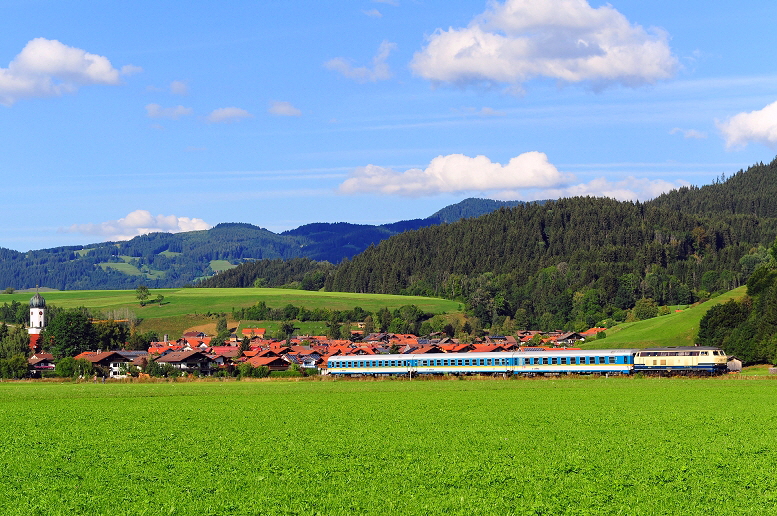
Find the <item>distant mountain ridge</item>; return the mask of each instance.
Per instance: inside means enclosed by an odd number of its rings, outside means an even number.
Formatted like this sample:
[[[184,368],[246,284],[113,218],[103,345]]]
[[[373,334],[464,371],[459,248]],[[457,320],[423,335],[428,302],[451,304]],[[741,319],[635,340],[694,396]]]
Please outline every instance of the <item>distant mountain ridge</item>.
[[[480,216],[510,203],[483,199],[465,199],[459,203],[449,206],[426,218],[400,221],[382,225],[368,225],[345,223],[312,223],[278,234],[249,223],[221,223],[208,230],[179,233],[154,233],[119,242],[105,242],[81,246],[67,246],[31,251],[24,253],[0,247],[0,285],[19,289],[32,288],[38,285],[64,290],[103,289],[121,289],[132,288],[141,283],[153,288],[177,287],[189,284],[240,263],[259,260],[287,260],[298,258],[339,263],[392,236],[408,231],[455,221],[459,218]]]

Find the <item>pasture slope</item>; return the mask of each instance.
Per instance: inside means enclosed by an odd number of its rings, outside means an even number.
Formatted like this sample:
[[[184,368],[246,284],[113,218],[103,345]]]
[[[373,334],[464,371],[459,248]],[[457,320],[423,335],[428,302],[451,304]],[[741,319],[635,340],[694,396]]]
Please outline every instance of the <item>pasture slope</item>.
[[[740,299],[746,294],[746,287],[743,286],[720,295],[705,302],[660,317],[629,323],[623,323],[606,331],[607,337],[601,340],[593,340],[580,347],[587,349],[611,349],[684,346],[692,346],[699,327],[700,320],[712,306],[726,302],[732,299]]]
[[[213,319],[204,314],[229,313],[235,308],[247,307],[263,301],[272,308],[280,308],[289,304],[310,309],[325,308],[336,310],[348,310],[357,306],[375,313],[383,307],[393,309],[405,305],[414,304],[424,311],[432,313],[452,313],[464,310],[461,302],[436,298],[394,295],[327,292],[269,288],[183,288],[178,289],[150,289],[150,300],[160,294],[164,296],[163,304],[150,303],[145,306],[140,306],[134,290],[54,291],[42,293],[48,304],[66,308],[73,308],[83,306],[95,311],[129,310],[142,320],[139,330],[143,331],[154,330],[160,335],[166,333],[175,338],[188,328],[212,323]],[[29,292],[0,295],[0,302],[10,303],[13,299],[26,304],[33,295]],[[268,329],[278,325],[269,324]]]
[[[767,378],[590,378],[550,379],[390,380],[378,381],[343,380],[104,384],[0,383],[0,469],[0,504],[5,515],[56,514],[134,515],[381,514],[425,515],[516,514],[762,514],[777,503],[772,471],[777,456],[772,437],[777,420],[773,408],[777,383]]]

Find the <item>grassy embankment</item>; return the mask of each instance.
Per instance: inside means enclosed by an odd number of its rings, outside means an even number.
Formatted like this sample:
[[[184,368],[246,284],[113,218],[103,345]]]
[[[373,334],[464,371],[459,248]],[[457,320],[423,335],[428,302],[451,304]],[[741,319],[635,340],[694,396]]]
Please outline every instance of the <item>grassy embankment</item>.
[[[635,348],[677,346],[689,346],[694,345],[694,339],[697,334],[700,320],[711,307],[729,300],[743,298],[747,288],[743,286],[720,295],[703,303],[666,315],[642,321],[621,324],[607,330],[605,339],[599,339],[591,341],[582,346],[587,349]]]
[[[231,313],[234,308],[249,307],[263,300],[270,308],[281,308],[288,304],[310,309],[325,308],[336,310],[347,310],[359,306],[374,313],[384,306],[392,309],[412,303],[428,313],[452,313],[462,310],[461,302],[432,298],[390,295],[302,291],[304,290],[259,288],[185,288],[180,289],[151,289],[150,300],[160,294],[164,296],[163,304],[150,303],[143,307],[140,306],[134,290],[88,291],[51,291],[43,293],[47,303],[65,308],[84,307],[100,311],[126,309],[130,310],[142,321],[138,329],[142,332],[151,330],[177,338],[184,331],[192,327],[212,329],[209,333],[215,333],[215,319],[205,314],[212,313]],[[301,333],[320,334],[326,328],[325,323],[298,323]],[[31,293],[1,294],[0,303],[15,300],[25,303],[29,301]],[[275,331],[279,323],[270,322],[261,324],[270,331]],[[240,327],[254,325],[255,321],[245,321]],[[231,321],[234,326],[240,321]]]
[[[0,467],[3,472],[0,495],[4,515],[49,514],[422,514],[763,514],[777,503],[772,470],[777,458],[773,440],[777,383],[766,378],[590,378],[555,379],[396,381],[283,381],[140,384],[94,384],[0,383]]]

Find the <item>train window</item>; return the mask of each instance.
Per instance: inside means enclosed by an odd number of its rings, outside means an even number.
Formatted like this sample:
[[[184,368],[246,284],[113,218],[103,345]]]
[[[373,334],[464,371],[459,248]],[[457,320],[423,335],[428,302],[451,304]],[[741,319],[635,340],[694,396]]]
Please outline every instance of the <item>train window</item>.
[[[707,356],[710,354],[706,351],[701,351],[700,354],[702,356]]]
[[[480,359],[479,361],[479,365],[483,366],[484,364],[485,366],[485,359]]]
[[[614,356],[610,356],[609,359],[609,364],[615,364],[616,362],[616,357]]]
[[[551,360],[551,364],[555,365],[558,364],[558,358],[556,357],[552,357]]]
[[[490,358],[488,359],[486,359],[486,365],[492,366],[492,362]]]
[[[542,359],[542,363],[543,365],[547,365],[548,363],[548,357],[543,357]]]
[[[463,361],[462,359],[458,359],[457,361],[457,365],[461,366],[463,365]]]

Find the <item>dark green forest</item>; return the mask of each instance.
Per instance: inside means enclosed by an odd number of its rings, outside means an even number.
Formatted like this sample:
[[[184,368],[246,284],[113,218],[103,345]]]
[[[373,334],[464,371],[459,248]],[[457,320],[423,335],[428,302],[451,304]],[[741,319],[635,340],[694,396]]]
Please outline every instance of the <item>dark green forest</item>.
[[[502,324],[509,317],[516,326],[542,330],[586,328],[603,322],[623,320],[640,299],[660,305],[687,304],[744,284],[759,265],[769,260],[766,250],[777,233],[777,162],[757,165],[702,188],[683,188],[646,203],[624,202],[600,198],[574,198],[502,209],[481,217],[400,234],[339,265],[327,279],[325,290],[428,295],[461,299],[485,327]]]

